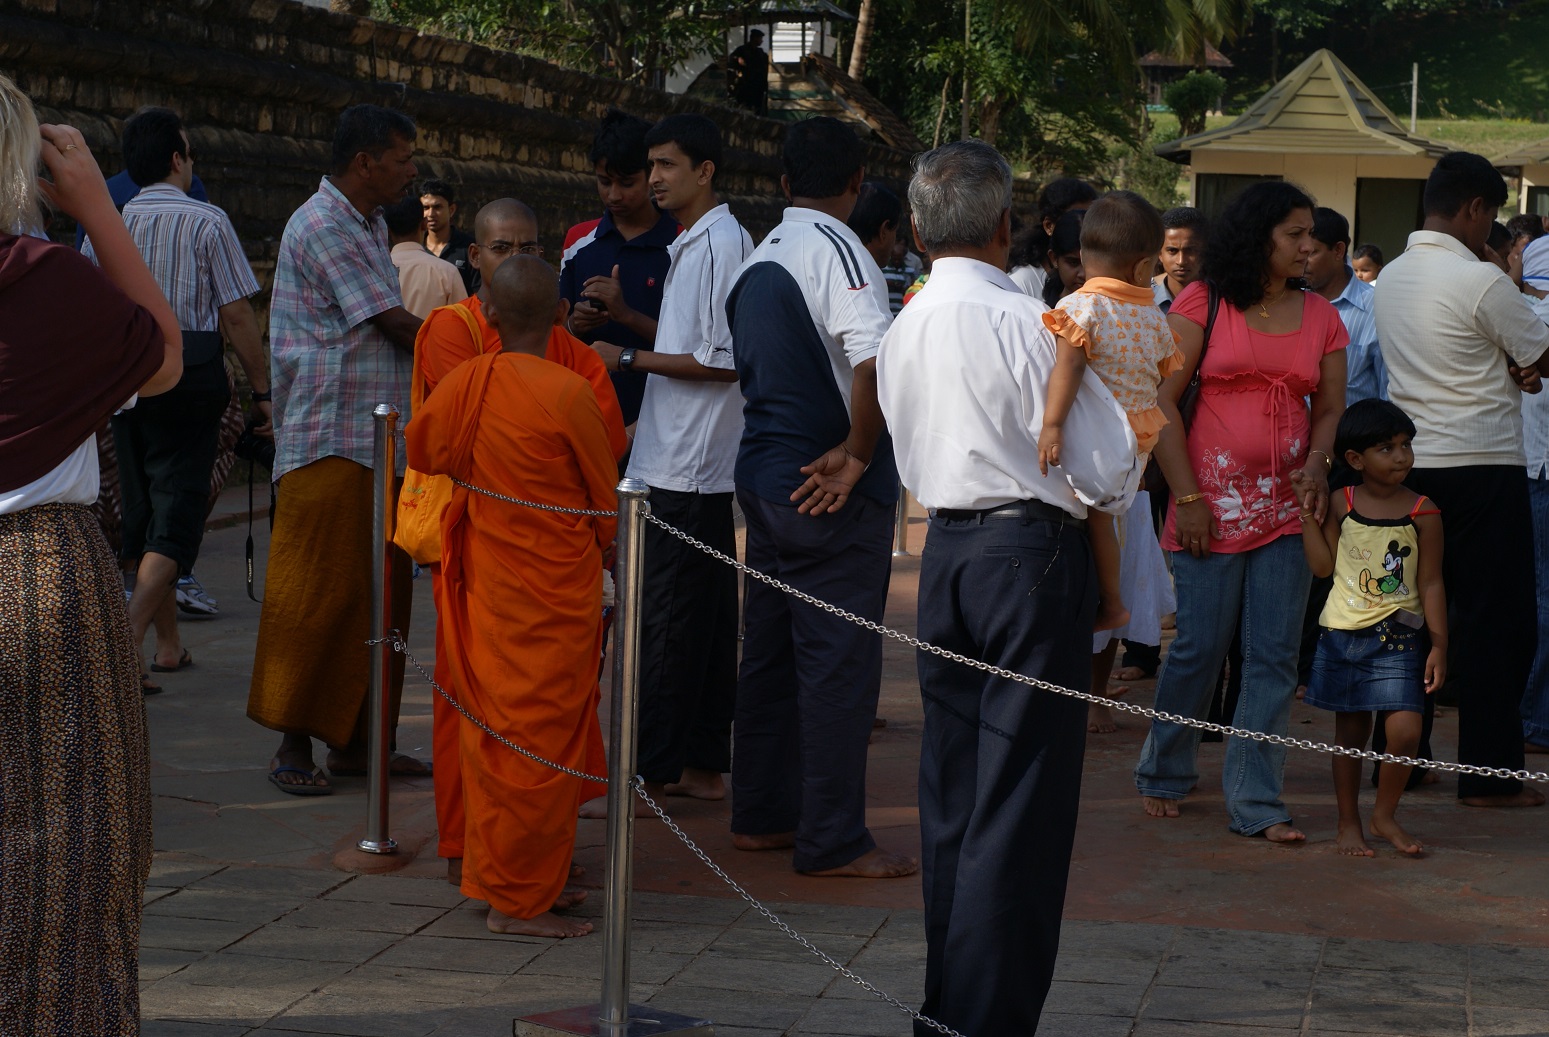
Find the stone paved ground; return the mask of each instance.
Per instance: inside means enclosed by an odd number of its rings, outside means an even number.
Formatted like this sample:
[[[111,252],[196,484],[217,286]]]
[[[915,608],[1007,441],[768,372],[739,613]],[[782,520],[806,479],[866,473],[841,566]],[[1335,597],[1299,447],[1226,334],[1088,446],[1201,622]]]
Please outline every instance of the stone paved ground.
[[[1432,850],[1427,860],[1346,861],[1328,851],[1333,825],[1325,759],[1291,757],[1286,797],[1311,836],[1309,846],[1289,851],[1226,835],[1220,809],[1218,746],[1202,752],[1202,787],[1177,823],[1139,818],[1127,774],[1143,731],[1134,721],[1116,735],[1091,740],[1059,972],[1040,1034],[1044,1037],[1270,1037],[1277,1034],[1364,1034],[1370,1037],[1549,1036],[1549,812],[1486,813],[1455,807],[1449,783],[1415,793],[1407,810]],[[145,1037],[507,1035],[516,1016],[597,1001],[601,938],[558,943],[487,934],[481,910],[440,878],[428,780],[393,783],[393,832],[404,848],[393,875],[341,872],[365,815],[363,782],[342,780],[337,795],[313,801],[280,795],[261,780],[274,737],[242,717],[258,609],[241,592],[242,529],[225,529],[208,536],[199,574],[222,603],[220,619],[184,625],[196,667],[161,678],[168,691],[150,700],[158,857],[148,893],[141,962]],[[822,965],[727,893],[655,820],[638,823],[634,999],[714,1020],[719,1034],[907,1035],[909,1020]],[[919,1001],[923,956],[918,884],[823,881],[794,875],[779,854],[736,854],[725,837],[726,805],[672,801],[668,806],[716,859],[818,945],[909,1005]],[[891,723],[872,748],[868,822],[890,846],[918,847],[912,780],[920,717],[909,655],[889,650],[882,711]],[[400,747],[429,755],[429,691],[410,679]],[[889,621],[911,630],[914,562],[896,568]],[[576,853],[593,883],[602,875],[601,824],[582,823]],[[412,643],[429,645],[429,595],[419,597]],[[1438,750],[1451,754],[1456,720],[1438,723]],[[1323,722],[1299,709],[1294,724]],[[600,913],[600,892],[580,913]]]
[[[594,938],[563,942],[492,936],[483,927],[483,909],[437,879],[347,874],[310,869],[213,866],[164,858],[157,863],[147,898],[142,957],[144,1037],[235,1037],[239,1035],[322,1034],[368,1037],[481,1037],[509,1033],[512,1017],[596,1002],[602,941]],[[1134,1037],[1366,1033],[1406,1037],[1549,1034],[1549,950],[1406,943],[1134,923],[1067,921],[1059,969],[1040,1033],[1046,1037]],[[717,1034],[770,1037],[780,1034],[906,1035],[908,1020],[793,944],[740,901],[643,893],[638,897],[632,963],[634,1000],[715,1020]],[[923,935],[919,911],[787,904],[783,916],[827,952],[869,980],[912,1004],[923,982]]]

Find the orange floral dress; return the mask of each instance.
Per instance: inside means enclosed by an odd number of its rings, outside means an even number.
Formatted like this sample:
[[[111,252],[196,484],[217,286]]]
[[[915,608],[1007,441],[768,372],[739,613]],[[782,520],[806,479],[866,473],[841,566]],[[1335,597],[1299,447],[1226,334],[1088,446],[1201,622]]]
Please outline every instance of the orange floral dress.
[[[1137,437],[1139,453],[1149,454],[1167,421],[1156,400],[1161,381],[1184,366],[1175,335],[1154,300],[1151,287],[1135,286],[1113,278],[1098,277],[1088,279],[1080,289],[1060,300],[1056,308],[1043,314],[1044,325],[1057,337],[1084,351],[1088,364],[1124,408]]]

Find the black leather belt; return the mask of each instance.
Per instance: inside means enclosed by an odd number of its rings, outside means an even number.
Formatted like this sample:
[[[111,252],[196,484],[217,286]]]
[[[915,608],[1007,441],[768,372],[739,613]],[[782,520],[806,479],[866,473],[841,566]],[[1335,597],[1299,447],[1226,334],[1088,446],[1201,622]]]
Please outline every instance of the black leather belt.
[[[947,521],[982,521],[1013,519],[1027,521],[1037,520],[1054,522],[1084,529],[1087,521],[1083,518],[1077,518],[1064,510],[1041,500],[1024,500],[992,508],[972,510],[937,508],[932,517]]]

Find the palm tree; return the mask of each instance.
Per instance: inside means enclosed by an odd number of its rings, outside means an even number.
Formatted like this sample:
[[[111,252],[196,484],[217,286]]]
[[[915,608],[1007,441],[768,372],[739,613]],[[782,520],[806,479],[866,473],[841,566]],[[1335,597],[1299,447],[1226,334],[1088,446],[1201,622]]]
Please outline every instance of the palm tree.
[[[869,50],[871,33],[875,22],[877,0],[862,0],[853,41],[847,75],[858,81],[863,78]]]

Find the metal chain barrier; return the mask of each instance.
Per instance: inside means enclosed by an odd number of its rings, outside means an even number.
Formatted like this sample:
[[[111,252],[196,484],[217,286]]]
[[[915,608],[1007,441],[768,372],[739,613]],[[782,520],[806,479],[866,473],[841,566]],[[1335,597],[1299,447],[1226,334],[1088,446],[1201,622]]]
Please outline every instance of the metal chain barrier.
[[[1435,771],[1549,783],[1549,773],[1429,760],[1333,745],[1305,739],[1243,729],[1159,710],[1100,695],[1067,688],[980,661],[934,645],[837,607],[743,564],[665,522],[648,512],[644,517],[651,523],[702,552],[801,601],[879,634],[904,643],[918,650],[1027,686],[1145,717],[1201,730],[1325,754],[1424,768]]]
[[[911,636],[828,603],[742,563],[655,516],[647,508],[644,519],[697,550],[800,601],[883,636],[971,668],[1033,688],[1144,717],[1206,731],[1320,753],[1431,769],[1435,771],[1549,783],[1549,773],[1426,760],[1346,747],[1219,724],[1064,687],[977,660]],[[965,1037],[961,1033],[921,1013],[869,983],[809,941],[730,877],[664,810],[645,789],[643,778],[636,774],[628,786],[695,857],[765,919],[841,975],[879,999],[947,1037]],[[368,645],[390,644],[459,714],[502,745],[539,764],[583,780],[609,784],[609,779],[557,764],[517,744],[484,723],[442,688],[410,651],[396,628],[387,637],[368,640]],[[453,479],[454,484],[489,498],[542,511],[589,517],[615,517],[616,511],[574,509],[522,500]]]
[[[857,975],[792,928],[732,878],[674,821],[645,789],[643,777],[636,775],[628,785],[690,852],[769,922],[840,974],[883,1001],[948,1037],[965,1037],[960,1033],[916,1011]],[[368,640],[371,645],[387,643],[410,663],[425,681],[463,717],[504,746],[542,765],[580,779],[608,784],[609,779],[588,774],[551,761],[517,744],[494,730],[464,707],[441,686],[408,649],[398,630],[394,629],[390,638]]]
[[[569,508],[532,502],[508,496],[472,485],[453,477],[449,477],[454,484],[475,493],[508,503],[544,511],[578,516],[615,518],[619,513],[615,510],[594,510]]]

